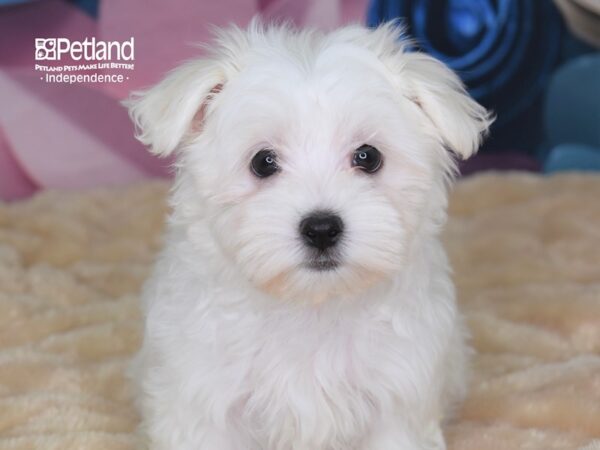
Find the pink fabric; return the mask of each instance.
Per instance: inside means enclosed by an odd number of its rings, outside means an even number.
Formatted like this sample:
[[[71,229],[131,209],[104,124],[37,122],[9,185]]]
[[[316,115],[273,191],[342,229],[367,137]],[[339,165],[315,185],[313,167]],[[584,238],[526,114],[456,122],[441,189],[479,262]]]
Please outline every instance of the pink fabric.
[[[136,37],[135,60],[136,68],[130,83],[109,86],[110,91],[117,97],[125,97],[133,88],[150,85],[156,82],[169,70],[185,60],[198,55],[199,51],[193,44],[210,40],[210,25],[226,25],[230,23],[245,25],[256,12],[254,1],[242,0],[223,0],[213,1],[179,0],[166,1],[160,0],[102,0],[99,25],[103,39],[120,40]]]
[[[33,42],[34,37],[57,37],[78,38],[87,36],[91,37],[96,35],[96,22],[80,10],[66,2],[58,0],[45,1],[0,8],[0,64],[2,68],[9,67],[25,67],[33,70],[34,59]]]
[[[267,19],[289,19],[301,26],[312,26],[328,29],[349,22],[362,22],[368,0],[221,0],[213,2],[192,0],[101,0],[98,21],[94,20],[68,2],[57,0],[48,0],[0,9],[0,198],[10,200],[24,197],[42,188],[73,189],[103,185],[128,183],[148,177],[168,175],[167,162],[150,156],[133,137],[133,128],[120,102],[131,90],[154,84],[169,70],[184,60],[198,55],[200,50],[192,44],[210,40],[210,25],[226,25],[233,22],[243,27],[255,14],[261,14]],[[92,36],[107,40],[122,40],[135,37],[135,68],[123,84],[50,84],[40,80],[41,73],[34,71],[34,38],[63,37],[80,40]]]
[[[124,108],[106,94],[83,85],[48,85],[39,83],[38,77],[12,71],[0,76],[0,88],[4,93],[3,98],[12,108],[0,112],[0,117],[6,129],[10,131],[11,142],[19,159],[37,186],[67,189],[82,188],[108,184],[118,184],[139,180],[149,176],[163,176],[168,172],[162,167],[163,161],[153,158],[133,137],[131,125]]]
[[[0,191],[4,198],[13,199],[18,199],[27,197],[34,193],[37,189],[36,185],[28,176],[24,171],[22,167],[16,159],[7,140],[2,128],[0,128]]]

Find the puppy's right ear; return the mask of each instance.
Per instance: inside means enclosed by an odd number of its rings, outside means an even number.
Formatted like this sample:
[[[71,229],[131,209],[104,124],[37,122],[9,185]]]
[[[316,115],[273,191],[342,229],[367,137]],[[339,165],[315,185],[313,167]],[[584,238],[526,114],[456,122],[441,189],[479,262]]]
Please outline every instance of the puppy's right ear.
[[[149,90],[133,92],[123,103],[129,110],[129,114],[136,127],[136,138],[149,147],[150,151],[159,156],[168,156],[177,148],[189,132],[199,128],[203,119],[203,115],[207,101],[222,88],[224,81],[224,74],[215,60],[198,60],[189,62],[169,73],[167,77]]]

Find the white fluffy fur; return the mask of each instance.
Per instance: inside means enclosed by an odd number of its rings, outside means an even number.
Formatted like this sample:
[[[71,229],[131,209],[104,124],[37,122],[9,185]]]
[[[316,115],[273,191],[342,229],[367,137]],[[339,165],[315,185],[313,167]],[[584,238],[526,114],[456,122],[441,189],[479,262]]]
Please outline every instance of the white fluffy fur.
[[[447,188],[455,168],[451,151],[464,159],[475,152],[490,120],[485,110],[467,96],[458,78],[442,64],[421,53],[408,53],[396,27],[390,25],[371,30],[355,25],[326,34],[252,23],[247,30],[232,28],[219,32],[209,57],[182,65],[151,90],[134,94],[128,103],[141,140],[160,156],[177,150],[177,172],[165,248],[144,291],[145,339],[134,368],[145,432],[152,450],[376,450],[441,449],[445,447],[440,425],[452,404],[465,394],[467,348],[445,254],[437,236],[446,218]],[[337,211],[346,223],[342,244],[343,264],[334,271],[317,272],[304,268],[305,250],[298,234],[298,223],[304,214],[323,208]],[[386,158],[382,170],[371,176],[350,167],[352,152],[365,142],[378,147]],[[253,154],[265,147],[276,149],[282,170],[268,179],[257,179],[248,168]]]

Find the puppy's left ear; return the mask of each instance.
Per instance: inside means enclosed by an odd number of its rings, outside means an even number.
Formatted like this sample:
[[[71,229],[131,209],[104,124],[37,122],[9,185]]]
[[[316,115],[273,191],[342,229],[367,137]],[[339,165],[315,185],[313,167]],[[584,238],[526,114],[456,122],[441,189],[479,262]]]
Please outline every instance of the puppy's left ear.
[[[221,68],[214,60],[207,59],[189,62],[173,71],[164,79],[155,86],[146,91],[133,92],[128,100],[122,102],[129,110],[129,114],[136,126],[136,138],[149,147],[150,151],[159,156],[168,156],[177,148],[188,134],[200,128],[208,100],[222,88],[225,77]]]
[[[472,99],[466,91],[461,81],[455,73],[439,61],[423,53],[414,52],[403,54],[404,63],[402,68],[403,80],[407,85],[409,98],[417,104],[429,118],[436,128],[442,142],[462,159],[467,159],[477,151],[494,118],[485,108]]]

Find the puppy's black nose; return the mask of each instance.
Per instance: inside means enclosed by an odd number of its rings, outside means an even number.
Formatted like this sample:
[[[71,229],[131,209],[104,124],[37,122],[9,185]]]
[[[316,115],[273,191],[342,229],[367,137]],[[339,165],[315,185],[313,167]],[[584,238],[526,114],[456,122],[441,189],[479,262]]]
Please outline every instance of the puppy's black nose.
[[[300,233],[305,243],[309,246],[314,247],[322,251],[335,245],[339,240],[343,231],[343,223],[340,217],[330,212],[316,212],[303,219],[300,224]]]

